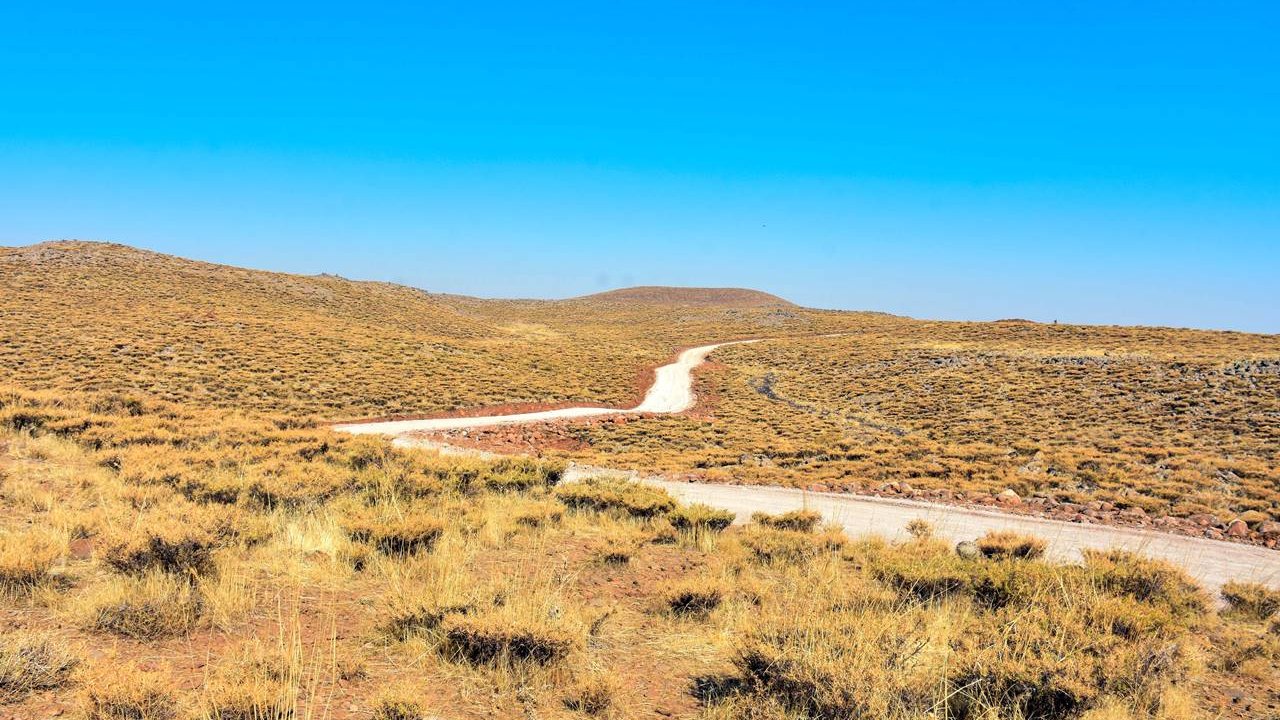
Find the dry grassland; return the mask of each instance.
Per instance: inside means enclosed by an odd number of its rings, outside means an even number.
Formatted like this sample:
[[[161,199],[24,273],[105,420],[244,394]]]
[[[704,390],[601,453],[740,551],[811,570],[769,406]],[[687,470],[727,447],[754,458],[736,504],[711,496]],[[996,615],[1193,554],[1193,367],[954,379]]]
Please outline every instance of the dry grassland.
[[[1012,490],[1028,503],[1069,504],[1084,512],[1092,502],[1144,519],[1206,515],[1223,528],[1240,518],[1255,532],[1264,521],[1280,521],[1280,337],[1169,329],[1060,326],[1023,323],[932,323],[901,321],[841,337],[793,339],[722,348],[698,379],[700,394],[715,401],[701,416],[655,417],[624,424],[583,425],[566,431],[579,449],[569,454],[586,460],[694,473],[714,481],[822,486],[853,491],[890,491],[973,500]]]
[[[681,507],[660,491],[615,480],[560,486],[557,464],[527,460],[481,461],[394,450],[382,440],[342,436],[294,422],[109,394],[71,395],[11,390],[0,391],[0,711],[24,717],[263,719],[483,717],[922,718],[1136,718],[1257,717],[1280,702],[1280,624],[1273,615],[1280,597],[1255,585],[1229,585],[1225,613],[1174,568],[1122,554],[1094,553],[1083,566],[1059,567],[1034,559],[1034,540],[985,538],[986,555],[965,559],[929,538],[927,524],[911,528],[916,539],[896,545],[844,537],[803,513],[757,518],[750,526],[726,528],[726,515],[705,507]]]

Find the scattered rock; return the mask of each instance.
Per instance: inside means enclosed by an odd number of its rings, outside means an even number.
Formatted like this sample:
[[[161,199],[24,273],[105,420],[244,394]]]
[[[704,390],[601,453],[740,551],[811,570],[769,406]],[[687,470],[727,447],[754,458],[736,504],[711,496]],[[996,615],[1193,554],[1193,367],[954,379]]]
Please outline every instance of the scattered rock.
[[[1246,537],[1249,533],[1249,529],[1248,525],[1244,520],[1236,519],[1230,523],[1226,531],[1226,535],[1232,537]]]
[[[1011,489],[1006,488],[996,496],[996,501],[1003,505],[1017,505],[1021,504],[1022,500],[1018,493]]]
[[[1280,537],[1280,522],[1267,520],[1258,524],[1257,531],[1263,535],[1269,537]]]

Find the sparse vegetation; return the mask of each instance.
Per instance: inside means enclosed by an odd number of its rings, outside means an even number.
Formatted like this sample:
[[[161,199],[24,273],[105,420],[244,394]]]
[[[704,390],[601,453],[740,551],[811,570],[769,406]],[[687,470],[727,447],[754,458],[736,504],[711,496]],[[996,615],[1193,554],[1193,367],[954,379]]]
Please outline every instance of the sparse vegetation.
[[[679,310],[621,300],[603,324],[600,299],[560,303],[496,303],[437,297],[391,286],[237,271],[108,248],[57,246],[0,253],[5,334],[0,365],[17,387],[0,388],[0,701],[15,718],[80,712],[91,720],[224,720],[477,718],[702,716],[705,720],[882,717],[897,720],[1168,720],[1255,717],[1280,699],[1280,635],[1273,590],[1243,583],[1224,587],[1224,613],[1179,569],[1128,552],[1089,552],[1078,566],[1047,563],[1038,538],[987,536],[963,557],[917,522],[902,542],[846,538],[808,510],[754,517],[747,527],[712,507],[682,506],[663,490],[610,477],[562,484],[565,457],[615,453],[618,462],[699,472],[710,478],[873,489],[897,482],[896,495],[957,489],[1014,503],[1109,503],[1153,516],[1209,513],[1256,528],[1276,517],[1273,341],[1252,336],[1128,329],[934,324],[764,304],[735,309],[704,303]],[[493,461],[453,457],[330,432],[313,418],[447,409],[500,402],[625,401],[634,390],[631,371],[663,359],[688,338],[747,335],[766,327],[774,334],[856,329],[858,337],[728,348],[699,380],[716,414],[582,425],[554,457]],[[1159,350],[1174,339],[1187,351],[1182,361]],[[586,336],[612,339],[587,350]],[[51,252],[41,270],[30,255]]]
[[[4,602],[26,608],[37,598],[43,609],[18,615],[27,632],[61,621],[85,645],[116,637],[121,667],[154,658],[154,649],[174,642],[208,652],[211,671],[175,663],[147,670],[173,680],[86,686],[80,706],[103,717],[165,717],[163,708],[191,707],[199,718],[303,718],[307,708],[361,708],[395,718],[445,711],[467,716],[465,696],[604,717],[661,703],[683,715],[730,717],[747,711],[828,717],[854,713],[927,717],[943,706],[956,716],[1016,716],[1063,720],[1120,708],[1133,719],[1176,705],[1220,712],[1211,688],[1245,683],[1256,692],[1274,692],[1275,635],[1266,623],[1217,615],[1203,593],[1177,569],[1124,552],[1089,553],[1081,566],[1054,566],[1015,548],[1037,546],[1033,538],[997,542],[1017,563],[963,558],[923,532],[902,544],[847,539],[802,511],[719,529],[714,545],[660,540],[665,533],[711,532],[729,518],[706,508],[680,506],[660,490],[611,478],[552,485],[559,464],[521,469],[388,447],[385,442],[154,402],[140,411],[100,414],[93,398],[6,391],[2,410],[42,418],[42,429],[4,432],[0,462],[9,482],[44,488],[54,502],[0,504],[8,532],[37,512],[59,518],[43,525],[94,544],[95,552],[67,565],[67,582],[9,595]],[[16,703],[35,708],[44,694],[70,688],[74,655],[45,656],[7,682]],[[297,502],[260,503],[249,493],[189,492],[190,488],[237,487],[283,470],[320,480],[323,492],[296,492]],[[247,653],[239,645],[265,631],[282,639]],[[380,693],[411,678],[415,690],[394,700]],[[489,473],[543,478],[530,483],[489,482]],[[703,679],[728,668],[730,675],[705,687]],[[599,562],[610,553],[626,555],[626,564]],[[164,427],[188,428],[158,443]]]
[[[565,457],[589,463],[651,468],[720,482],[773,484],[1002,507],[1072,519],[1080,515],[1150,526],[1176,518],[1187,532],[1224,532],[1238,518],[1254,542],[1278,541],[1280,518],[1280,415],[1280,336],[1165,329],[1026,324],[940,323],[863,316],[848,336],[781,340],[723,348],[715,353],[716,365],[697,375],[697,391],[714,400],[713,416],[661,416],[623,424],[601,423],[566,429]]]

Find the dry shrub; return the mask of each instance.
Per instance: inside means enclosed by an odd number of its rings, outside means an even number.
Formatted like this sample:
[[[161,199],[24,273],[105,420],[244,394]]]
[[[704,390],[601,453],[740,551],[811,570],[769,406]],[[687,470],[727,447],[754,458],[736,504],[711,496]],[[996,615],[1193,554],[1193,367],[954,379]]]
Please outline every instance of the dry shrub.
[[[938,601],[958,595],[966,595],[972,592],[974,571],[967,563],[946,553],[923,557],[893,557],[879,560],[872,569],[875,576],[898,592],[902,598],[922,602]]]
[[[140,577],[117,577],[96,586],[79,599],[79,611],[86,626],[91,629],[110,632],[140,640],[147,640],[185,634],[193,628],[203,611],[203,599],[190,582],[163,573],[153,572]]]
[[[174,685],[172,678],[160,673],[141,671],[133,667],[112,666],[110,673],[103,670],[96,672],[86,684],[82,705],[86,720],[173,720],[180,717],[178,699],[173,691]]]
[[[935,531],[933,524],[928,521],[921,518],[917,518],[908,522],[905,528],[908,534],[917,539],[925,539],[930,538],[934,535]]]
[[[373,720],[426,720],[430,716],[422,704],[412,697],[410,692],[398,689],[384,692],[375,702],[373,714]]]
[[[518,507],[512,515],[512,520],[518,525],[534,528],[538,528],[558,524],[563,518],[563,507],[557,503],[541,501],[525,503]]]
[[[60,688],[68,682],[72,671],[79,663],[79,658],[57,640],[45,634],[18,633],[0,637],[0,704],[17,702],[35,692]]]
[[[560,482],[565,469],[562,464],[540,461],[529,458],[503,458],[492,464],[484,475],[483,483],[488,489],[496,491],[526,491],[537,488],[550,488]]]
[[[604,671],[595,670],[575,680],[563,699],[565,708],[591,716],[602,716],[608,713],[614,705],[614,699],[618,689],[618,682],[616,678]]]
[[[467,614],[446,614],[439,624],[440,650],[446,658],[482,665],[528,663],[536,665],[557,664],[584,643],[587,626],[576,609],[563,603],[558,591],[545,587],[521,585],[510,589],[498,597],[495,602]]]
[[[452,615],[445,617],[441,624],[444,633],[446,654],[455,659],[463,659],[474,664],[484,664],[508,662],[529,662],[541,665],[552,664],[562,660],[580,644],[580,638],[559,628],[540,626],[519,626],[491,616],[476,617]]]
[[[384,630],[392,637],[398,640],[405,640],[411,637],[436,631],[447,617],[454,615],[466,615],[476,611],[478,605],[472,600],[442,601],[436,598],[422,598],[396,603],[388,610],[388,616],[383,626]]]
[[[738,536],[740,541],[752,554],[757,561],[764,563],[795,564],[802,563],[825,554],[837,553],[848,541],[843,534],[835,532],[816,534],[793,530],[778,530],[761,527],[747,528]]]
[[[46,580],[54,566],[66,553],[68,541],[66,535],[49,528],[36,527],[23,532],[0,532],[0,585],[10,589],[30,588]]]
[[[1208,609],[1208,600],[1200,587],[1189,578],[1183,570],[1165,562],[1151,559],[1123,550],[1098,551],[1086,550],[1082,552],[1087,568],[1099,588],[1110,593],[1124,595],[1145,603],[1165,607],[1179,617],[1200,615]]]
[[[214,551],[219,543],[206,518],[198,518],[182,514],[174,515],[158,510],[140,517],[133,527],[114,530],[104,536],[100,556],[104,562],[120,572],[137,575],[156,570],[177,575],[209,575],[216,570]]]
[[[726,594],[723,583],[710,578],[701,578],[680,582],[668,589],[664,594],[664,603],[671,612],[677,615],[692,616],[705,616],[720,606]]]
[[[1254,620],[1265,621],[1280,610],[1280,592],[1260,583],[1229,581],[1222,587],[1221,594],[1233,613]]]
[[[242,678],[237,682],[222,682],[208,689],[204,702],[203,715],[206,720],[292,720],[295,716],[295,691],[286,683],[275,680]]]
[[[409,555],[431,549],[444,533],[444,524],[428,511],[412,509],[401,514],[377,513],[347,519],[344,524],[351,538],[359,542],[368,542],[380,552],[389,555]]]
[[[1031,606],[1011,606],[980,618],[956,639],[957,654],[950,672],[953,686],[964,689],[952,697],[952,705],[960,716],[970,716],[985,708],[999,708],[1002,716],[1010,715],[1030,720],[1066,718],[1104,702],[1109,696],[1127,699],[1156,700],[1168,684],[1185,681],[1193,666],[1186,629],[1170,621],[1168,616],[1131,598],[1099,596],[1052,594]]]
[[[676,505],[674,499],[663,490],[646,486],[630,481],[603,478],[589,478],[580,482],[558,486],[555,493],[557,498],[571,508],[601,511],[619,511],[632,517],[651,518],[669,513]]]
[[[732,524],[737,516],[732,512],[715,508],[704,504],[691,504],[678,507],[667,514],[667,518],[674,528],[684,531],[700,531],[721,532]]]
[[[976,541],[979,551],[986,557],[996,559],[1032,559],[1041,557],[1047,547],[1047,542],[1040,538],[1010,531],[991,531]]]
[[[769,613],[741,632],[735,661],[750,693],[772,699],[793,713],[822,720],[913,716],[925,707],[940,678],[929,667],[922,652],[926,645],[925,620],[917,610],[896,614],[872,612],[819,612],[809,607],[806,612],[787,613],[784,609]]]
[[[820,512],[808,509],[798,509],[778,514],[772,514],[761,512],[753,513],[752,520],[759,525],[770,528],[803,532],[812,532],[823,518]]]

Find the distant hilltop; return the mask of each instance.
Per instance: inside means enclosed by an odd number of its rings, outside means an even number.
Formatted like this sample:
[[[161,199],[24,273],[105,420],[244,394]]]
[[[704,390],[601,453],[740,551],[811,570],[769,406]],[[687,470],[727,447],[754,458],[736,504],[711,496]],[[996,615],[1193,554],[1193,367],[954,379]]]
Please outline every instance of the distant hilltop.
[[[793,303],[774,295],[756,290],[741,288],[715,288],[652,286],[639,286],[613,290],[575,298],[579,301],[595,301],[607,303],[629,303],[659,305],[667,304],[688,306],[725,307],[796,307]]]

